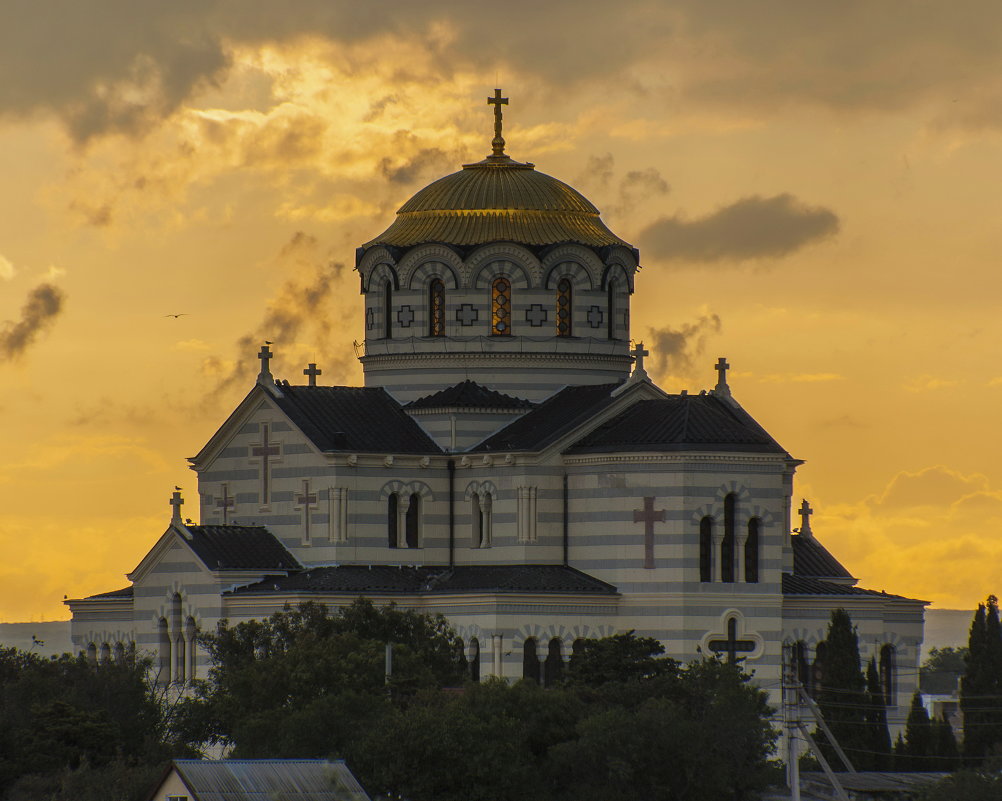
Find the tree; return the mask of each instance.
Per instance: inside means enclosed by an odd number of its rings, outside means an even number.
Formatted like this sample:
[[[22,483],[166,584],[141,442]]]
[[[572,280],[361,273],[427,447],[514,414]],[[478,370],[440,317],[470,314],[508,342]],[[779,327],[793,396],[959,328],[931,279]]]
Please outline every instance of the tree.
[[[930,765],[929,756],[933,754],[934,746],[934,731],[927,712],[922,702],[922,697],[919,692],[915,692],[912,698],[904,735],[907,770],[914,771],[923,771],[936,769]]]
[[[839,608],[832,611],[826,638],[817,702],[832,733],[851,760],[866,762],[871,750],[871,739],[865,719],[868,706],[865,679],[861,671],[857,632],[846,609]],[[834,750],[824,737],[819,737],[819,746],[834,769],[844,769]]]
[[[853,763],[857,768],[882,771],[890,769],[893,761],[893,756],[886,712],[886,701],[877,666],[875,655],[867,664],[866,681],[866,707],[864,718],[870,741],[868,754],[855,755],[859,764]],[[865,760],[857,758],[865,755]]]
[[[921,801],[1002,801],[1002,766],[995,765],[993,770],[987,767],[979,771],[971,770],[961,770],[927,788],[920,797]]]
[[[638,637],[633,630],[624,633],[602,638],[586,639],[571,653],[566,681],[595,687],[612,682],[636,681],[675,674],[679,667],[679,662],[664,656],[665,647],[657,640],[649,637]]]
[[[985,604],[979,604],[971,624],[965,674],[961,680],[961,693],[960,702],[964,718],[964,756],[967,761],[976,763],[994,752],[1002,743],[1002,627],[1000,623],[997,596],[990,595]]]
[[[960,678],[965,673],[967,656],[969,652],[966,647],[958,648],[949,647],[939,648],[933,647],[930,652],[928,657],[920,668],[920,691],[924,694],[948,695],[957,691]]]

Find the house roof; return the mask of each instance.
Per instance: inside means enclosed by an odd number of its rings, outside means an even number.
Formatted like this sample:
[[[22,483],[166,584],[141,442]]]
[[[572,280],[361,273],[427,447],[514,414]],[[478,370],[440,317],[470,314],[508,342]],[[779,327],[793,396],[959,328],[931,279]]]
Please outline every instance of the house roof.
[[[784,595],[848,595],[865,596],[904,600],[917,600],[880,591],[870,590],[849,585],[831,582],[808,576],[800,576],[784,573],[782,577],[782,591]]]
[[[686,395],[639,401],[603,424],[568,449],[568,453],[596,452],[697,450],[762,452],[785,454],[785,450],[746,412],[738,405],[713,394]]]
[[[600,411],[615,400],[611,392],[622,384],[609,384],[574,386],[565,388],[544,401],[531,411],[513,422],[471,450],[479,451],[536,450],[544,447]]]
[[[132,585],[120,589],[88,596],[84,600],[118,599],[131,599],[134,594],[134,589]]]
[[[282,397],[273,397],[275,403],[304,434],[322,451],[374,452],[387,453],[441,453],[439,447],[382,387],[304,386],[294,386],[282,381],[278,386]]]
[[[444,407],[459,408],[531,409],[534,405],[530,400],[518,398],[492,390],[472,380],[464,380],[456,385],[417,399],[406,405],[405,409],[440,408]]]
[[[524,593],[617,594],[615,587],[578,570],[564,565],[486,565],[423,567],[380,565],[343,565],[308,569],[288,576],[270,576],[256,583],[233,590],[233,594],[307,593],[367,593],[445,594],[452,593]]]
[[[281,798],[290,801],[370,801],[368,796],[343,760],[297,760],[291,759],[223,760],[175,759],[172,765],[194,796],[194,801],[236,801]]]
[[[790,538],[793,550],[793,573],[797,576],[805,576],[821,578],[835,578],[844,579],[853,577],[843,565],[814,537],[795,534]]]
[[[210,570],[298,570],[302,568],[297,560],[269,530],[262,526],[222,525],[186,525],[185,528],[191,536],[182,538]]]

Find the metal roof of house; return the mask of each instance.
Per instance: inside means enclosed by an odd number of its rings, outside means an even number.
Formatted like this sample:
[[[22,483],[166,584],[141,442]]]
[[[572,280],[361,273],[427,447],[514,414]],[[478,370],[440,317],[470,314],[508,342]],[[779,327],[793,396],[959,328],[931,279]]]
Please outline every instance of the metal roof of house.
[[[793,550],[793,575],[821,578],[835,578],[844,579],[853,577],[843,565],[813,536],[805,536],[801,534],[794,534],[791,538],[791,543]]]
[[[464,380],[456,385],[417,399],[406,405],[405,409],[440,408],[444,407],[455,408],[527,409],[536,405],[528,400],[515,397],[492,390],[472,380]]]
[[[282,381],[277,385],[282,397],[275,397],[274,401],[296,426],[322,451],[372,452],[383,453],[442,453],[439,447],[382,387],[306,386],[294,386]]]
[[[915,600],[881,591],[870,590],[845,584],[840,584],[806,576],[800,576],[784,573],[782,577],[782,591],[784,595],[815,595],[819,596],[834,595],[847,595],[881,597],[890,599]]]
[[[736,404],[713,394],[694,395],[681,395],[639,401],[602,425],[568,449],[568,453],[598,452],[696,450],[787,453],[749,414]]]
[[[233,594],[307,593],[394,593],[417,594],[481,593],[526,593],[617,594],[615,587],[574,568],[562,565],[470,565],[452,567],[425,567],[378,565],[342,565],[309,569],[287,576],[270,576],[256,583],[233,590]]]
[[[120,589],[88,596],[84,600],[119,599],[132,599],[134,594],[134,589],[132,585]]]
[[[370,801],[368,796],[343,760],[297,760],[289,759],[221,760],[174,759],[172,765],[194,796],[193,801],[269,801],[280,798],[284,801]]]
[[[187,544],[210,570],[298,570],[302,568],[297,560],[269,530],[262,526],[222,525],[186,525],[185,529],[190,533],[190,537],[182,537]]]

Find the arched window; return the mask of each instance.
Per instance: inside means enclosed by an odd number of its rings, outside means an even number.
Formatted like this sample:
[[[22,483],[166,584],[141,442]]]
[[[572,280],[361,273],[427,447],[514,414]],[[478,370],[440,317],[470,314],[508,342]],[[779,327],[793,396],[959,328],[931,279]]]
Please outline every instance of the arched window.
[[[399,503],[399,499],[397,493],[392,493],[388,496],[387,507],[388,545],[391,548],[398,548]]]
[[[106,642],[101,645],[100,652],[100,662],[103,664],[109,664],[111,661],[111,647],[109,643]]]
[[[434,278],[429,285],[428,317],[429,321],[429,336],[434,337],[445,336],[445,289],[443,281],[438,278]]]
[[[560,279],[557,285],[556,308],[556,336],[561,337],[572,337],[572,315],[573,311],[572,296],[572,283],[567,277]]]
[[[479,494],[475,492],[471,495],[471,524],[472,546],[476,548],[482,546],[483,542],[484,516]]]
[[[388,339],[392,337],[392,282],[388,280],[384,284],[383,305],[383,319],[384,329],[383,333],[384,337]]]
[[[506,277],[497,277],[492,284],[492,321],[491,336],[511,336],[511,283]]]
[[[470,639],[469,654],[469,668],[471,681],[475,682],[479,682],[480,676],[480,647],[478,638],[474,637]]]
[[[563,675],[564,663],[562,656],[562,644],[560,638],[554,637],[549,641],[547,657],[544,666],[544,686],[549,687],[553,686],[560,681]]]
[[[523,648],[523,678],[528,679],[538,684],[540,683],[540,663],[537,654],[537,641],[533,636],[525,640]]]
[[[161,617],[158,621],[157,628],[158,638],[157,681],[164,686],[170,682],[171,664],[171,643],[167,618]]]
[[[734,493],[729,493],[724,500],[724,534],[721,544],[721,581],[725,583],[733,583],[735,579],[734,563],[735,559],[735,533],[736,497]]]
[[[607,323],[608,337],[610,340],[616,338],[615,314],[616,310],[615,297],[616,287],[614,281],[609,280],[607,290]]]
[[[183,683],[185,679],[186,662],[185,655],[186,654],[184,633],[182,629],[182,600],[179,593],[174,593],[171,600],[171,633],[173,653],[173,680],[177,683]]]
[[[409,497],[405,518],[405,540],[407,548],[419,548],[419,543],[420,506],[421,500],[420,495],[416,493],[412,493]]]
[[[125,664],[125,646],[121,641],[117,641],[114,647],[114,661],[118,664]]]
[[[815,658],[812,665],[811,685],[814,692],[822,690],[825,677],[825,668],[824,664],[827,647],[827,643],[822,641],[817,644],[815,651]]]
[[[896,655],[894,646],[890,644],[884,644],[880,650],[879,669],[880,681],[886,707],[897,707],[895,680],[895,659]]]
[[[700,581],[705,583],[712,582],[713,578],[712,567],[713,541],[712,532],[713,518],[709,516],[704,516],[700,521],[699,558]]]
[[[87,660],[91,663],[96,665],[97,659],[97,647],[95,643],[92,642],[87,645],[86,652]]]
[[[802,686],[808,693],[812,693],[812,687],[811,676],[807,660],[807,645],[802,641],[798,641],[793,644],[792,651],[792,659],[796,677]]]
[[[583,655],[584,651],[585,643],[585,639],[580,637],[575,639],[572,643],[571,649],[571,653],[572,657],[576,655]]]
[[[745,561],[745,583],[757,583],[759,580],[759,544],[760,518],[754,517],[749,520],[748,525],[747,537],[745,541],[744,551]]]
[[[194,618],[189,616],[185,623],[185,631],[188,661],[187,668],[187,678],[190,683],[196,678],[197,654],[197,627]]]

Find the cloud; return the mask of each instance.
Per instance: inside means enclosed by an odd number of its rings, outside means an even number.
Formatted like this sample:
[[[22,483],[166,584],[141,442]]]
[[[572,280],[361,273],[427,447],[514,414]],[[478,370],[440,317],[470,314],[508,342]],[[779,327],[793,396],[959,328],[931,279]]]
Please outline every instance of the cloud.
[[[421,149],[412,156],[401,161],[386,157],[381,160],[379,167],[380,171],[390,182],[404,185],[413,183],[419,179],[431,176],[438,177],[455,164],[455,160],[439,147]]]
[[[21,310],[21,319],[15,322],[7,321],[0,328],[0,358],[10,360],[20,357],[35,341],[39,334],[51,325],[62,310],[64,299],[63,291],[51,283],[44,283],[37,286],[30,292],[27,300]]]
[[[761,376],[758,380],[763,383],[813,383],[837,381],[844,380],[844,376],[836,373],[777,373]]]
[[[689,220],[681,217],[664,218],[653,223],[640,233],[639,240],[648,257],[667,260],[705,263],[722,262],[742,262],[747,260],[783,257],[809,244],[834,235],[839,231],[839,219],[835,213],[823,207],[809,207],[788,193],[767,198],[752,196],[743,198],[704,217]]]
[[[929,506],[947,506],[966,496],[988,490],[988,479],[980,474],[965,475],[949,468],[940,465],[926,468],[917,472],[903,471],[894,476],[881,495],[873,501],[874,505],[886,508],[911,508]]]
[[[928,392],[955,387],[959,382],[955,380],[943,379],[928,375],[915,378],[905,385],[905,389],[910,392],[917,393]]]
[[[2,255],[0,255],[0,279],[9,280],[13,278],[16,272],[14,265],[6,258]]]
[[[684,324],[680,328],[665,327],[651,330],[648,344],[651,351],[654,372],[660,375],[691,376],[697,372],[695,360],[704,353],[706,341],[709,336],[720,332],[722,326],[720,317],[713,313],[704,313],[695,322]]]

